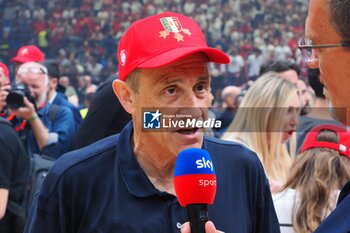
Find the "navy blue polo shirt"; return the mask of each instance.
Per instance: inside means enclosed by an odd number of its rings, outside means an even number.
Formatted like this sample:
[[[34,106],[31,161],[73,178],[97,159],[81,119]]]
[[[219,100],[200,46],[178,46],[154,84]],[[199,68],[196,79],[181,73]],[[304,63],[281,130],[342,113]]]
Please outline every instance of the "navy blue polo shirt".
[[[320,225],[315,231],[315,233],[331,233],[335,232],[340,233],[346,233],[350,232],[350,182],[349,182],[342,188],[338,201],[337,206],[331,213]]]
[[[111,136],[82,149],[70,152],[60,157],[47,176],[39,193],[36,197],[33,204],[25,232],[38,233],[73,233],[113,233],[117,232],[134,233],[161,233],[180,232],[181,224],[189,220],[186,209],[180,206],[177,199],[174,195],[157,190],[144,173],[135,159],[130,141],[133,128],[130,122],[120,134]],[[227,233],[234,232],[244,233],[249,232],[279,232],[279,227],[273,204],[267,179],[260,161],[254,153],[242,145],[213,138],[204,138],[203,148],[209,151],[215,167],[217,178],[217,191],[214,203],[209,209],[209,217],[214,223],[218,229]]]

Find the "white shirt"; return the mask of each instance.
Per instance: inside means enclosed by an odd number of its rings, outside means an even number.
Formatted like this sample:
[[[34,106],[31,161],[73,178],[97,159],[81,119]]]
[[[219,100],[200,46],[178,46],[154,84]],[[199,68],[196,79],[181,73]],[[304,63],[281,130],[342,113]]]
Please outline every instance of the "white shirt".
[[[295,232],[292,225],[292,213],[294,202],[297,197],[296,196],[296,191],[293,189],[286,189],[286,190],[280,193],[273,193],[272,196],[276,213],[277,215],[280,226],[280,229],[281,233],[295,233]]]
[[[280,226],[280,232],[283,233],[295,233],[295,232],[292,225],[292,215],[294,203],[298,204],[299,200],[299,196],[297,192],[293,189],[287,189],[282,192],[273,194],[272,193],[272,197],[274,204],[275,210],[277,215]],[[339,190],[335,190],[335,192],[334,190],[330,196],[329,201],[329,202],[331,206],[335,207],[337,198],[338,198],[340,192]],[[325,214],[325,216],[329,215],[330,211],[328,210]]]

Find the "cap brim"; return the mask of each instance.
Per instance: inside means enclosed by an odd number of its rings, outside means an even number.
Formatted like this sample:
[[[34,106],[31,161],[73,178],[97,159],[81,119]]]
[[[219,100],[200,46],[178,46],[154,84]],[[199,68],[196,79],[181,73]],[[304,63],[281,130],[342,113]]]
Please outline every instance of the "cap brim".
[[[33,60],[23,57],[17,57],[17,56],[13,58],[12,57],[11,62],[15,62],[24,63],[32,61]]]
[[[205,54],[210,62],[218,63],[223,64],[227,64],[230,62],[230,58],[223,52],[220,50],[213,48],[205,47],[207,48],[199,47],[184,47],[186,48],[181,47],[183,48],[178,48],[167,51],[164,52],[136,66],[139,68],[156,68],[167,65],[173,62],[177,61],[177,60],[195,53],[199,53],[201,52]]]

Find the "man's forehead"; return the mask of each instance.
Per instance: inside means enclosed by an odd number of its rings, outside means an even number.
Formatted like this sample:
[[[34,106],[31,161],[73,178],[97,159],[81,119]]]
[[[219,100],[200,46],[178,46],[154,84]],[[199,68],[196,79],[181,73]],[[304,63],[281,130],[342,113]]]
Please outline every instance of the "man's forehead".
[[[140,69],[141,74],[147,74],[152,76],[159,81],[171,78],[179,78],[183,76],[185,77],[194,73],[201,77],[209,76],[209,72],[208,61],[206,57],[201,54],[194,54],[177,61],[161,67],[157,68]]]
[[[18,67],[18,68],[16,72],[16,78],[22,74],[26,74],[26,76],[35,76],[33,77],[42,76],[47,76],[48,72],[47,68],[41,64],[40,63],[32,62],[27,62],[29,63],[25,63]]]
[[[330,25],[329,20],[329,4],[327,0],[310,0],[309,4],[309,8],[308,15],[306,20],[306,24],[305,28],[306,30],[306,34],[309,38],[314,40],[318,38],[320,33],[325,30],[329,29]]]
[[[310,0],[309,3],[308,14],[308,18],[312,20],[318,19],[320,22],[324,22],[325,20],[319,17],[320,14],[324,15],[329,13],[329,0]]]
[[[193,76],[184,72],[179,72],[175,71],[169,72],[162,72],[154,73],[154,75],[148,71],[146,69],[146,73],[141,74],[141,76],[145,76],[143,78],[148,80],[148,82],[153,83],[151,84],[155,86],[158,85],[170,85],[178,83],[183,83],[191,79],[192,81],[199,82],[207,81],[210,82],[210,76],[208,72],[204,72],[198,73],[198,75]]]
[[[172,63],[171,63],[167,66],[180,67],[184,67],[187,65],[195,64],[200,65],[207,65],[209,62],[208,58],[205,54],[201,53],[195,53],[190,55],[189,55]]]
[[[23,63],[23,64],[19,66],[18,71],[30,68],[45,68],[44,66],[38,63],[34,62],[30,62],[26,63]]]

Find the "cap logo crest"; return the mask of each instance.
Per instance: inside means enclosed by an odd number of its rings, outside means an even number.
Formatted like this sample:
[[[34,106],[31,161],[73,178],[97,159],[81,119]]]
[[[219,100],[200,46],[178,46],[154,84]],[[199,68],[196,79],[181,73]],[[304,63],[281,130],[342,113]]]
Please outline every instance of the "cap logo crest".
[[[158,32],[160,33],[159,37],[161,37],[165,39],[171,34],[169,33],[174,33],[174,37],[177,41],[178,42],[184,41],[184,36],[182,33],[187,34],[185,35],[191,36],[191,32],[187,29],[182,27],[181,23],[180,22],[177,17],[163,17],[165,18],[160,18],[160,21],[163,26],[165,30]]]

